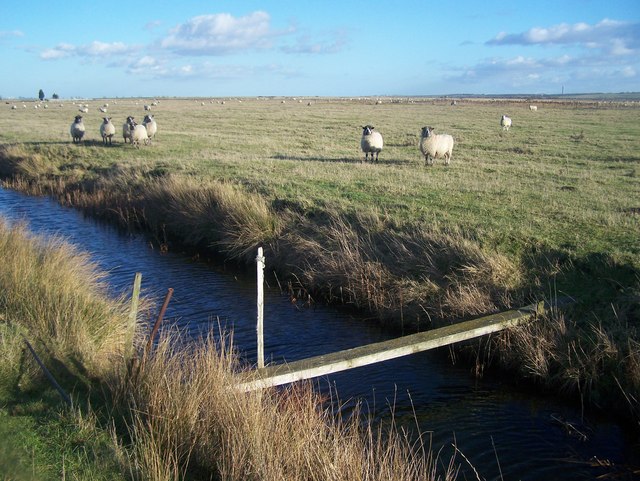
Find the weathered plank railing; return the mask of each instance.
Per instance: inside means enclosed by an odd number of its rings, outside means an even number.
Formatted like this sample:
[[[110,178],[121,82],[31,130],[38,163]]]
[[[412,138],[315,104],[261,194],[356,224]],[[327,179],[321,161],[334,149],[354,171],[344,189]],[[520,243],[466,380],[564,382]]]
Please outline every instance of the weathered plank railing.
[[[392,359],[479,337],[527,322],[544,311],[544,301],[521,308],[447,326],[394,339],[288,363],[268,366],[244,373],[244,379],[236,386],[240,391],[247,391],[261,389],[325,375]]]

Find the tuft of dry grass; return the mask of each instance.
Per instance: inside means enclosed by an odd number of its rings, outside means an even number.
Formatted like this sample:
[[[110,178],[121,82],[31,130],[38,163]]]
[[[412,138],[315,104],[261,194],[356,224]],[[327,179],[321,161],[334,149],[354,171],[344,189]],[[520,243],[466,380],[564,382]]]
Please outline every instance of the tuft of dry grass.
[[[43,239],[30,235],[24,226],[10,227],[0,220],[0,311],[5,322],[16,323],[32,342],[43,344],[54,357],[84,366],[91,376],[100,376],[111,371],[111,364],[121,355],[127,326],[126,319],[128,308],[123,299],[114,301],[106,299],[101,293],[105,290],[104,277],[88,259],[87,255],[78,251],[58,238]]]
[[[307,385],[259,392],[244,393],[234,390],[236,362],[228,336],[218,343],[210,337],[187,349],[176,349],[176,340],[167,335],[162,339],[153,355],[142,363],[135,379],[135,388],[126,388],[131,394],[132,411],[136,413],[134,428],[135,437],[144,439],[145,449],[136,453],[136,465],[143,477],[151,476],[155,479],[167,479],[183,470],[211,472],[226,480],[307,480],[311,479],[414,480],[436,480],[438,467],[427,447],[416,445],[397,429],[375,429],[356,411],[347,420],[335,415],[332,408]],[[454,467],[449,465],[439,479],[454,479]]]

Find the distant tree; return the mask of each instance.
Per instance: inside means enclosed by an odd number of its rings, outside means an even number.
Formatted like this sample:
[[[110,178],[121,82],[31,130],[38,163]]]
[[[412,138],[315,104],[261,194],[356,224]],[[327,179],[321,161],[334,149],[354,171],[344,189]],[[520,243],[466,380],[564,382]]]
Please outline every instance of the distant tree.
[[[41,89],[40,88],[38,96],[41,101],[44,100],[45,96],[44,91]]]
[[[52,96],[52,100],[53,98],[54,100],[59,98],[58,94],[56,93],[55,92]]]

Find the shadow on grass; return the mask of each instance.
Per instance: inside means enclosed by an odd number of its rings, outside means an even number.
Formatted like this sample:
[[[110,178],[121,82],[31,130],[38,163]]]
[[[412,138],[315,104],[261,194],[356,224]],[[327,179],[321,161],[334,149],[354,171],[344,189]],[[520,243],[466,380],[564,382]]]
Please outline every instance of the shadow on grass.
[[[386,165],[395,165],[409,163],[405,161],[379,158],[376,162],[370,160],[365,162],[363,157],[335,157],[303,156],[293,155],[277,154],[272,156],[269,158],[276,160],[284,160],[306,162],[316,162],[339,163],[361,164]]]

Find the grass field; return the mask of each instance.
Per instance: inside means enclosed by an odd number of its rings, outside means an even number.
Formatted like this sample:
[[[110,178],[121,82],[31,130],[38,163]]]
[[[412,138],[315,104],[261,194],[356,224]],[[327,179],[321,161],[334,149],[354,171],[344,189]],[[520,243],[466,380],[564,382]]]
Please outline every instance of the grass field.
[[[347,302],[376,313],[381,319],[413,323],[448,322],[545,297],[568,296],[580,301],[568,317],[550,319],[538,330],[512,337],[503,361],[520,372],[574,393],[606,392],[605,398],[618,397],[637,416],[640,393],[640,354],[638,330],[640,299],[640,104],[631,102],[537,101],[538,111],[530,111],[528,101],[462,99],[452,106],[449,99],[327,99],[245,99],[161,99],[153,108],[159,131],[152,145],[137,149],[121,141],[120,126],[128,114],[142,121],[146,100],[120,99],[92,100],[84,117],[87,133],[82,145],[72,145],[68,129],[79,108],[70,101],[50,102],[47,109],[29,103],[14,110],[6,103],[0,111],[0,174],[23,179],[14,185],[33,191],[52,192],[68,204],[116,214],[124,222],[142,222],[163,240],[175,238],[250,261],[263,243],[274,268],[294,279],[314,297]],[[419,132],[426,124],[456,139],[451,165],[427,167],[418,150]],[[371,124],[384,136],[385,146],[378,163],[363,163],[359,145],[362,125]],[[98,133],[102,115],[98,109],[105,101],[117,127],[117,144],[104,147]],[[502,113],[513,118],[513,128],[504,133],[498,124]],[[593,403],[602,404],[602,394],[592,395]]]

